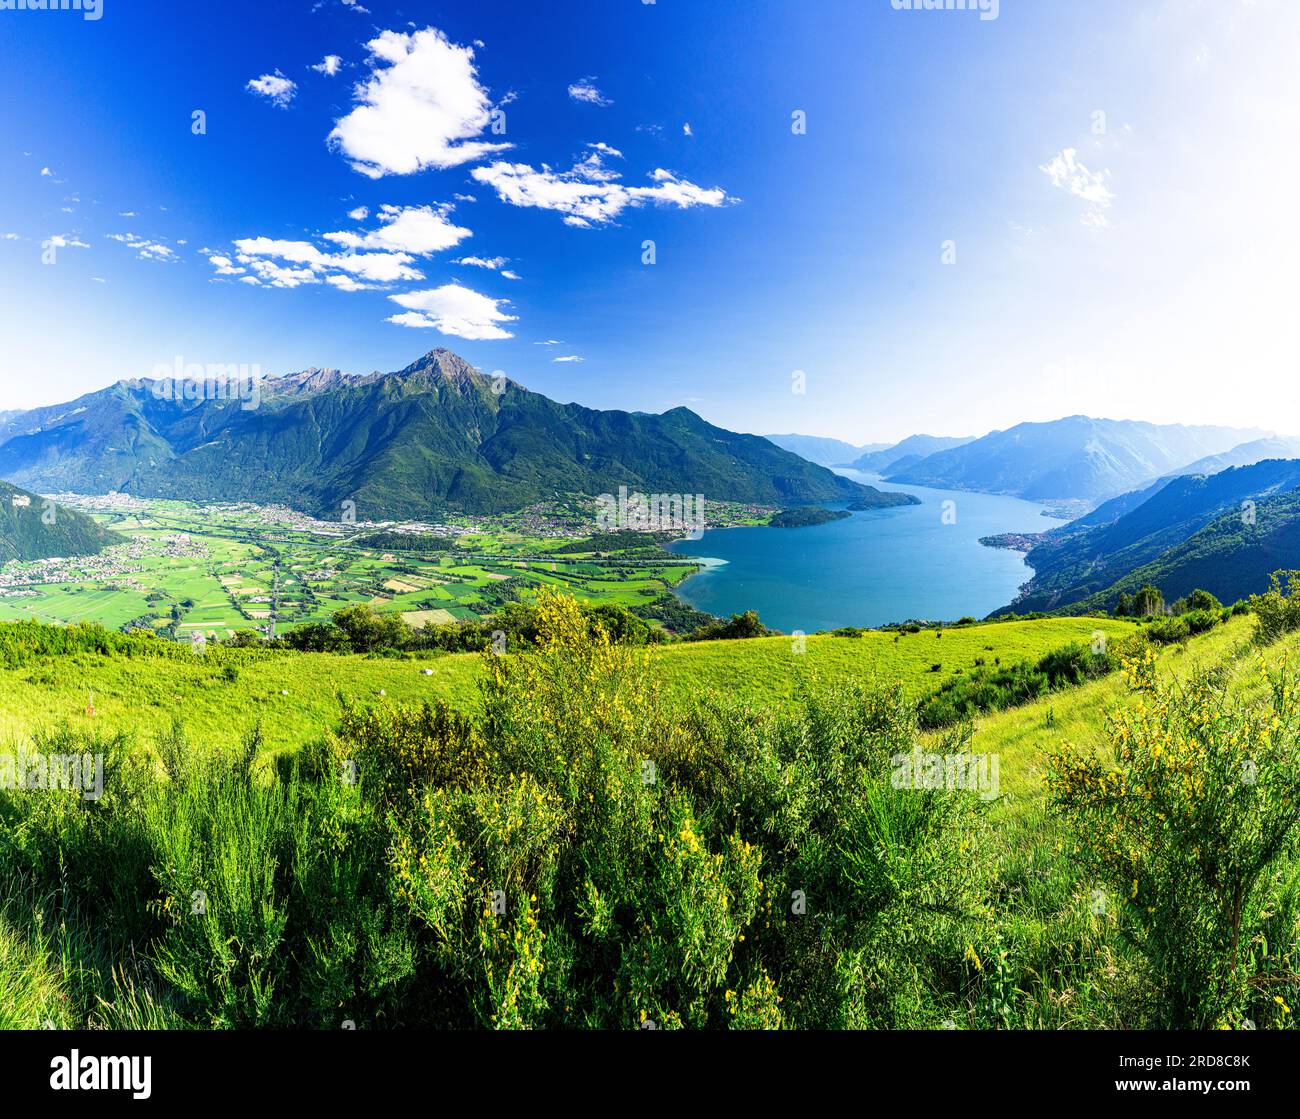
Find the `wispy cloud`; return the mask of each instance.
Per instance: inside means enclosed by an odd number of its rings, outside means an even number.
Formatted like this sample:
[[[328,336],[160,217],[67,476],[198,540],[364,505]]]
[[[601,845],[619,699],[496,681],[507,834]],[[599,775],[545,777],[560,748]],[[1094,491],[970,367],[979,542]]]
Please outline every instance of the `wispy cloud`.
[[[581,363],[585,361],[583,357],[576,355],[567,355],[563,356],[557,356],[551,360],[555,363]]]
[[[595,77],[588,77],[570,85],[567,91],[570,98],[575,101],[605,107],[612,105],[614,101],[604,96],[595,83]]]
[[[1040,170],[1047,175],[1052,185],[1084,201],[1086,205],[1082,220],[1084,225],[1094,229],[1105,229],[1109,224],[1105,211],[1109,208],[1114,196],[1107,185],[1110,174],[1107,170],[1093,171],[1078,161],[1076,148],[1065,148],[1046,164],[1040,166]]]
[[[619,176],[601,165],[594,154],[568,172],[555,172],[544,164],[539,171],[528,165],[500,161],[470,171],[474,179],[493,188],[501,200],[515,206],[547,209],[563,213],[567,224],[583,228],[610,223],[625,209],[651,203],[688,208],[697,206],[718,207],[731,199],[722,188],[702,188],[662,168],[649,173],[653,186],[628,186],[615,181]]]
[[[324,57],[320,63],[311,66],[312,70],[327,76],[333,76],[337,74],[341,68],[342,64],[342,60],[340,56],[331,54]]]
[[[132,233],[124,234],[108,234],[109,239],[126,245],[135,251],[137,256],[141,259],[167,263],[174,263],[179,261],[179,256],[170,246],[160,241],[147,239]]]
[[[265,74],[248,82],[245,88],[250,92],[266,98],[275,106],[286,110],[297,92],[297,84],[277,70],[274,74]]]

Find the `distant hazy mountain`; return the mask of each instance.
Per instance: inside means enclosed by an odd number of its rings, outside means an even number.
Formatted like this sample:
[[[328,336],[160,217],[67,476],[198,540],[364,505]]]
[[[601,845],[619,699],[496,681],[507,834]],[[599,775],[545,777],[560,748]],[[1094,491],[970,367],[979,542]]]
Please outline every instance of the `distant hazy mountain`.
[[[316,369],[261,383],[260,398],[190,399],[153,380],[123,381],[67,404],[6,416],[0,423],[0,476],[33,488],[96,492],[116,489],[147,497],[278,502],[326,517],[339,516],[344,502],[355,502],[357,516],[366,520],[428,517],[441,510],[488,512],[518,509],[558,494],[615,494],[620,486],[649,493],[702,493],[706,498],[782,506],[846,500],[886,505],[903,504],[905,496],[858,485],[755,436],[738,434],[713,426],[683,407],[659,415],[597,410],[552,401],[513,382],[484,375],[447,350],[437,349],[397,373],[356,375]]]
[[[1232,467],[1248,466],[1269,459],[1300,459],[1300,439],[1275,436],[1256,440],[1238,445],[1223,453],[1202,458],[1178,470],[1176,474],[1215,474]]]
[[[1035,574],[1012,608],[1019,612],[1066,608],[1111,608],[1122,589],[1131,591],[1148,580],[1161,588],[1168,601],[1201,586],[1227,601],[1265,588],[1270,570],[1300,565],[1300,552],[1282,553],[1276,547],[1295,539],[1293,522],[1300,510],[1292,495],[1300,486],[1300,460],[1267,460],[1247,467],[1231,468],[1214,475],[1186,475],[1160,481],[1138,495],[1127,495],[1099,507],[1087,516],[1045,534],[1025,558]]]
[[[118,542],[123,538],[105,530],[91,518],[74,510],[61,506],[48,507],[44,498],[0,481],[0,564],[13,560],[29,560],[56,557],[69,557],[96,554],[108,544]]]
[[[998,493],[1045,501],[1071,499],[1098,501],[1137,489],[1166,474],[1174,473],[1205,456],[1217,455],[1265,434],[1257,431],[1205,426],[1159,425],[1135,421],[1119,421],[1072,416],[1057,421],[1019,424],[1005,431],[994,432],[960,447],[940,451],[905,469],[886,472],[891,482]]]
[[[912,465],[935,453],[963,446],[974,441],[975,437],[938,437],[922,434],[918,434],[906,438],[900,442],[883,448],[866,450],[867,452],[848,464],[853,468],[868,473],[884,474],[898,468],[901,464]]]
[[[885,449],[889,444],[875,444],[855,445],[837,439],[796,434],[772,434],[764,437],[778,446],[812,462],[829,467],[848,464],[864,453]]]

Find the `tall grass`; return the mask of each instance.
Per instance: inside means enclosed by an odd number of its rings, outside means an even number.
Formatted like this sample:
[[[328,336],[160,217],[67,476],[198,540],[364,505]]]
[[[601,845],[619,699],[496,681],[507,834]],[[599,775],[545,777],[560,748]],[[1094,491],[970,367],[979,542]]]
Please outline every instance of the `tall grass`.
[[[975,749],[968,724],[922,736],[914,702],[901,689],[804,681],[791,701],[770,707],[708,693],[689,703],[664,683],[645,651],[611,643],[568,598],[541,596],[533,643],[512,656],[483,655],[478,707],[458,712],[440,704],[344,706],[336,727],[296,754],[268,754],[256,728],[236,748],[214,749],[178,722],[149,740],[56,727],[30,744],[46,753],[95,752],[105,756],[104,796],[87,800],[75,790],[0,790],[0,991],[9,1024],[125,1028],[393,1028],[938,1028],[1118,1027],[1160,1023],[1168,968],[1136,938],[1125,906],[1095,904],[1095,869],[1073,857],[1069,820],[1040,808],[1010,816],[965,790],[899,783],[896,759],[920,749],[946,760]],[[1295,978],[1285,930],[1262,917],[1272,983]],[[1269,866],[1275,896],[1294,886],[1284,859]],[[1280,1010],[1259,1024],[1287,1025]]]

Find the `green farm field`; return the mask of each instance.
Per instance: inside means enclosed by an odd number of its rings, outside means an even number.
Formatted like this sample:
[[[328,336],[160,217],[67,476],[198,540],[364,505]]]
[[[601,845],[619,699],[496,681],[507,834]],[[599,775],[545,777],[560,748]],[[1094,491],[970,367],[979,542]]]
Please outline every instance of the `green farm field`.
[[[181,640],[198,631],[219,640],[241,630],[266,632],[274,615],[277,634],[304,623],[327,621],[333,612],[354,602],[408,615],[411,623],[479,620],[511,598],[528,598],[544,586],[559,589],[591,602],[632,606],[647,604],[687,578],[697,567],[665,553],[662,560],[599,554],[562,554],[559,550],[580,540],[578,536],[536,535],[530,519],[504,514],[489,532],[457,525],[463,533],[436,550],[367,548],[360,543],[374,528],[321,523],[284,509],[244,505],[202,506],[183,502],[105,497],[83,500],[83,511],[130,540],[92,558],[7,564],[0,574],[0,621],[28,620],[49,623],[96,622],[112,629],[140,624]]]

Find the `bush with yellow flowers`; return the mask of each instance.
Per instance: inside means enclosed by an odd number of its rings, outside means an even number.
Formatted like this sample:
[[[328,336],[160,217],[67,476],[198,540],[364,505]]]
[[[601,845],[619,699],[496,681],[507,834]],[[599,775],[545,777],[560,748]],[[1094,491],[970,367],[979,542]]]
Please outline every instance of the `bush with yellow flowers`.
[[[974,834],[980,806],[969,795],[891,787],[890,757],[915,745],[914,710],[899,692],[808,688],[797,711],[780,714],[709,699],[685,710],[660,694],[645,651],[618,645],[590,626],[572,598],[544,593],[536,602],[536,641],[504,656],[487,652],[482,718],[467,721],[440,709],[348,711],[333,742],[334,765],[356,764],[363,792],[385,812],[393,893],[417,923],[438,986],[460,992],[468,1020],[479,1025],[637,1028],[644,1020],[657,1025],[756,1027],[902,1024],[926,998],[925,969],[935,955],[958,967],[963,940],[953,930],[979,912]],[[879,993],[894,984],[912,992],[897,1005]]]
[[[1047,781],[1052,805],[1066,817],[1074,833],[1077,852],[1104,885],[1106,896],[1123,913],[1121,922],[1147,958],[1158,987],[1157,1021],[1173,1028],[1229,1026],[1281,1015],[1275,994],[1294,998],[1295,968],[1278,968],[1279,936],[1285,948],[1295,941],[1297,908],[1291,865],[1300,839],[1300,702],[1295,675],[1284,658],[1276,667],[1259,666],[1268,686],[1268,700],[1254,704],[1234,700],[1222,673],[1197,673],[1185,685],[1159,678],[1153,653],[1124,668],[1135,700],[1109,718],[1110,757],[1067,749],[1050,756]]]
[[[972,792],[893,786],[892,759],[918,744],[915,708],[900,691],[806,681],[792,705],[775,711],[705,694],[690,702],[662,693],[647,649],[618,643],[570,597],[540,594],[526,639],[502,655],[488,651],[479,709],[344,705],[338,726],[296,755],[261,765],[255,738],[237,758],[197,755],[178,728],[155,752],[67,735],[50,746],[104,750],[110,774],[103,800],[0,791],[0,891],[47,898],[53,926],[85,1002],[67,1025],[360,1028],[818,1028],[934,1025],[950,1016],[969,979],[963,952],[988,938],[982,803]],[[965,750],[964,732],[954,732],[931,750]]]

